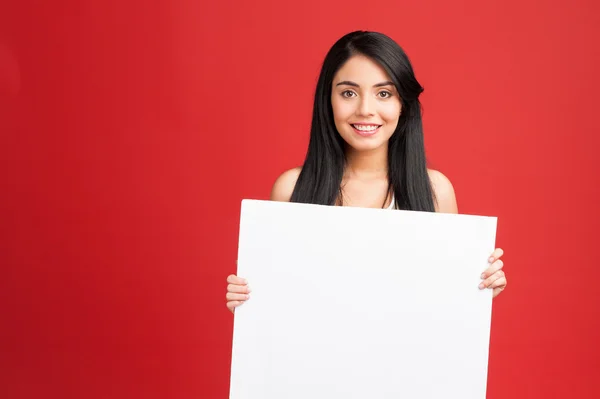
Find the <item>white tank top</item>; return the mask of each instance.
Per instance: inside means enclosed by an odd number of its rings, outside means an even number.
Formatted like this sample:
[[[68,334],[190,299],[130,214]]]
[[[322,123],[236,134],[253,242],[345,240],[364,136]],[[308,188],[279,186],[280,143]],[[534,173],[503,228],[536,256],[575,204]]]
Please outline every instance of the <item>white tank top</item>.
[[[390,205],[385,209],[395,209],[395,198],[393,195],[390,203]]]

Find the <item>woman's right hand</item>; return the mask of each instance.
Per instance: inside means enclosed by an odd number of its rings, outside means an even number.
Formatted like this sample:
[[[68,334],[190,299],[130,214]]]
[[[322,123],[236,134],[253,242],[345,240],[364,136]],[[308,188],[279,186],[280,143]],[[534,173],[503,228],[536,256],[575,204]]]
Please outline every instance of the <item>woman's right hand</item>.
[[[247,300],[249,299],[249,294],[251,291],[248,285],[246,280],[235,275],[230,275],[227,279],[228,284],[226,297],[227,303],[227,307],[233,314],[235,309],[235,308],[243,304]]]

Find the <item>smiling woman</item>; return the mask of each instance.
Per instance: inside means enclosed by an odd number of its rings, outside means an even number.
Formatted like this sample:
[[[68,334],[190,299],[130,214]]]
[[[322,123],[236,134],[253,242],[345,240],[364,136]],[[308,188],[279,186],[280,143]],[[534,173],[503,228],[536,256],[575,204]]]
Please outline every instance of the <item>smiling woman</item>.
[[[336,80],[343,79],[347,76],[355,76],[359,83],[349,80],[343,80],[337,83],[334,81],[335,88],[331,99],[333,110],[335,126],[344,141],[349,144],[347,151],[384,150],[388,141],[396,130],[401,112],[401,103],[395,87],[391,81],[381,81],[388,78],[387,74],[383,68],[365,56],[354,56],[338,71]],[[372,140],[362,140],[363,136]],[[381,160],[385,161],[384,155]]]
[[[393,196],[394,208],[434,212],[436,197],[426,165],[419,96],[423,90],[415,77],[411,63],[402,48],[389,37],[380,33],[359,31],[347,34],[335,43],[325,57],[316,92],[310,141],[306,158],[291,192],[277,193],[274,199],[328,205],[332,204],[367,207],[385,207]],[[439,178],[439,183],[448,185],[447,179]]]
[[[314,102],[310,140],[306,158],[302,166],[286,171],[276,180],[271,192],[271,200],[326,205],[384,208],[432,212],[458,213],[453,186],[442,173],[427,168],[419,97],[423,89],[415,77],[411,63],[402,48],[389,37],[381,33],[357,31],[348,34],[337,41],[326,55],[318,81]],[[506,287],[506,280],[501,259],[503,250],[497,249],[489,259],[490,266],[481,276],[483,281],[478,288],[493,288],[495,297]],[[227,307],[232,310],[249,298],[249,289],[244,280],[234,275],[228,277]]]

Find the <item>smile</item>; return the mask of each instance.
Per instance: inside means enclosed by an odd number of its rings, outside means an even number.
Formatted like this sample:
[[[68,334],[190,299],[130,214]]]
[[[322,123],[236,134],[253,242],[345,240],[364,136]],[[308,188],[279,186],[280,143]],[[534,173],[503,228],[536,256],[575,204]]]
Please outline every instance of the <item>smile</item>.
[[[351,124],[351,125],[358,134],[362,136],[370,136],[374,134],[378,131],[381,126],[382,125],[378,125],[374,124],[372,125],[362,124]]]

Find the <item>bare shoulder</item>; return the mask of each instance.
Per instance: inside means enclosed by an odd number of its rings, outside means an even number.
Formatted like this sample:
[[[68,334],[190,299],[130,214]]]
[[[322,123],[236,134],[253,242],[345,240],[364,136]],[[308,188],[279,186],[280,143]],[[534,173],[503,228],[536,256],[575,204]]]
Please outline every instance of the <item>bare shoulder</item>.
[[[274,201],[289,202],[302,168],[297,166],[296,168],[291,169],[284,172],[277,178],[272,188],[270,200]]]
[[[436,202],[436,211],[442,213],[458,213],[456,197],[453,186],[449,179],[442,173],[436,170],[428,169],[429,176],[435,196]]]

